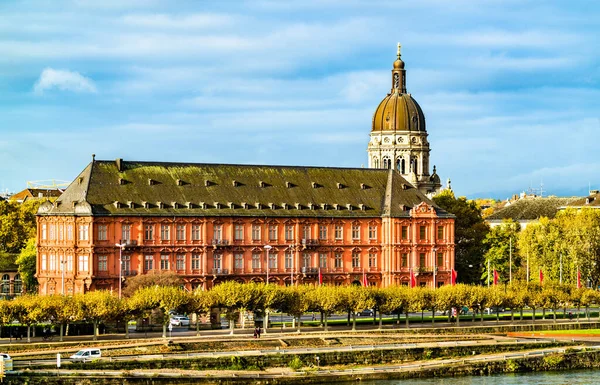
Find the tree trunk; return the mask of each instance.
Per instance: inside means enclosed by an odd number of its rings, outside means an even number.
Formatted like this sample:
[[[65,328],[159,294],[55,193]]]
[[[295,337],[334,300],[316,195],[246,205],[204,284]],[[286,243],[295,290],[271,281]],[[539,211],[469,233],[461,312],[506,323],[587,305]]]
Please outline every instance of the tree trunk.
[[[456,318],[457,322],[456,325],[457,327],[460,326],[460,311],[458,307],[457,308],[457,314]]]
[[[409,312],[407,309],[405,313],[405,318],[406,328],[408,329],[410,328],[409,321]]]
[[[356,313],[349,310],[347,314],[347,326],[350,326],[351,318],[351,313]],[[353,325],[353,330],[355,330],[354,326]]]
[[[514,310],[515,309],[511,308],[511,323],[514,322]]]
[[[301,331],[301,319],[300,317],[302,316],[299,316],[297,320],[297,333],[300,333]],[[296,322],[296,318],[294,316],[293,320],[294,324]]]
[[[166,339],[167,337],[167,323],[164,323],[163,321],[163,325],[162,338]]]
[[[233,335],[234,334],[235,322],[233,319],[229,319],[228,322],[229,320],[230,335]]]
[[[553,323],[556,323],[556,308],[554,308],[552,309],[553,313]]]
[[[474,308],[473,307],[472,318],[472,323],[474,324],[476,320],[476,315],[474,310],[476,309]]]
[[[545,320],[546,318],[546,309],[547,308],[543,307],[542,312],[542,319]]]
[[[483,325],[484,323],[484,316],[485,310],[483,306],[482,306],[480,310],[480,324]]]
[[[62,342],[63,342],[64,330],[64,325],[62,322],[60,325],[59,331],[60,329],[60,334],[59,341]]]
[[[435,308],[432,308],[432,326],[435,326]]]
[[[535,323],[536,315],[536,309],[534,308],[532,308],[532,322]]]
[[[520,310],[520,321],[524,320],[523,319],[523,307],[521,307]]]
[[[320,327],[323,327],[324,325],[324,314],[321,310],[320,315]]]
[[[292,329],[296,328],[296,317],[294,316],[292,316]]]
[[[93,340],[97,340],[98,336],[98,322],[94,320],[93,322],[93,326],[94,330]]]
[[[397,320],[396,322],[398,326],[400,323],[400,311],[398,311],[397,314]]]
[[[577,322],[580,323],[580,304],[578,304],[577,311]]]
[[[356,331],[356,312],[352,312],[352,331]]]
[[[590,305],[586,305],[585,309],[586,317],[588,322],[590,321],[589,306]]]
[[[377,308],[373,308],[373,325],[377,324],[376,323],[377,317],[377,310],[378,310]]]
[[[379,324],[378,329],[381,330],[382,328],[382,314],[383,313],[379,312]]]
[[[496,311],[496,320],[498,324],[499,322],[499,309],[497,306]]]
[[[129,319],[125,319],[125,326],[124,324],[125,328],[125,338],[128,339],[130,338],[129,333]]]
[[[267,334],[267,330],[269,325],[269,312],[270,311],[266,310],[264,319],[265,321],[263,326],[264,334]]]
[[[424,309],[422,309],[421,312],[421,324],[424,324]]]
[[[31,325],[27,325],[27,342],[30,343],[31,341]]]
[[[196,314],[196,335],[199,336],[200,334],[200,316],[197,312]]]
[[[67,322],[65,332],[65,336],[68,336],[69,334],[69,332],[70,324],[68,323]]]
[[[322,313],[324,318],[324,331],[327,332],[328,330],[328,318],[326,313]]]

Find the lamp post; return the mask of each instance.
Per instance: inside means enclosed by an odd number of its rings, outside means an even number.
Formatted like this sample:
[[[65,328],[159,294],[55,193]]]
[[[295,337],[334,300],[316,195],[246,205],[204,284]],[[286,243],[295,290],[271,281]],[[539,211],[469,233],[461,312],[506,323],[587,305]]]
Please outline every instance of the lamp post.
[[[118,295],[119,299],[121,299],[122,279],[122,252],[123,248],[127,245],[124,243],[118,243],[114,245],[118,247],[119,247],[119,290]]]
[[[437,248],[435,247],[434,246],[432,250],[433,254],[433,289],[436,289],[436,265],[437,263],[436,258],[436,254]]]
[[[273,247],[269,245],[265,245],[264,248],[266,251],[266,282],[268,285],[269,281],[269,267],[270,269],[269,262],[269,252],[272,248]]]

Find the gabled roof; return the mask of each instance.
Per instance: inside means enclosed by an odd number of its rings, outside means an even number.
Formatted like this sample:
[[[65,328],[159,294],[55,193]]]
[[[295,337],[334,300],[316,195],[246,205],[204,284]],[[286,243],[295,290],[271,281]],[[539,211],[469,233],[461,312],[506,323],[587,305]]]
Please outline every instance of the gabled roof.
[[[582,208],[586,207],[593,208],[600,208],[600,193],[595,193],[595,192],[586,197],[578,198],[571,201],[567,204],[560,208]]]
[[[554,218],[560,207],[565,205],[578,198],[564,198],[550,197],[546,198],[542,197],[529,197],[517,200],[490,215],[485,219],[488,221],[500,221],[504,219],[512,219],[516,221],[535,220],[539,219],[541,217]]]
[[[62,191],[58,189],[49,189],[31,188],[27,188],[11,196],[10,196],[9,200],[16,201],[24,201],[28,199],[44,199],[58,197],[62,194]]]
[[[411,185],[397,171],[378,169],[249,165],[178,163],[126,161],[95,161],[89,164],[54,204],[47,202],[41,206],[38,215],[78,215],[184,216],[329,217],[378,217],[383,216],[408,217],[410,209],[422,202],[435,206],[433,202]],[[439,216],[453,216],[436,207]]]

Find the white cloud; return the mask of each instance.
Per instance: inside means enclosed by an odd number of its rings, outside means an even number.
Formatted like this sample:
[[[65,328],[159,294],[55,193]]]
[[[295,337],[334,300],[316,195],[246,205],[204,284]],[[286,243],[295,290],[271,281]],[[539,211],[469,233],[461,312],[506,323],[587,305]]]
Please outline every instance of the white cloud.
[[[55,88],[64,91],[68,91],[88,93],[96,93],[97,89],[93,80],[84,76],[77,72],[65,70],[58,70],[50,68],[46,68],[42,72],[38,80],[34,86],[35,93],[42,94],[46,91]]]

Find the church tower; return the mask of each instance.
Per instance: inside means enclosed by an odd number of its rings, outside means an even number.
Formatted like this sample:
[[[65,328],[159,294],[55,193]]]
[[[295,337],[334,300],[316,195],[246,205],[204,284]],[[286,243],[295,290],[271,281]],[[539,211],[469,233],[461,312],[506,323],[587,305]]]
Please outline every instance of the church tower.
[[[405,64],[401,59],[401,47],[398,43],[397,60],[393,63],[391,92],[381,101],[374,114],[367,152],[369,157],[368,162],[369,168],[395,168],[408,181],[422,192],[430,196],[435,194],[441,189],[441,182],[434,165],[432,174],[429,173],[429,157],[430,149],[426,130],[425,117],[421,108],[414,98],[406,90],[406,75]]]

